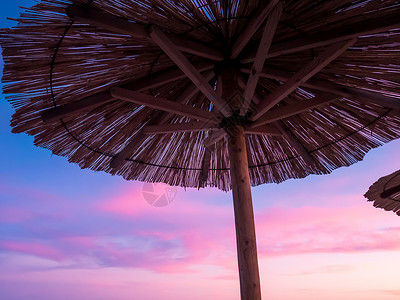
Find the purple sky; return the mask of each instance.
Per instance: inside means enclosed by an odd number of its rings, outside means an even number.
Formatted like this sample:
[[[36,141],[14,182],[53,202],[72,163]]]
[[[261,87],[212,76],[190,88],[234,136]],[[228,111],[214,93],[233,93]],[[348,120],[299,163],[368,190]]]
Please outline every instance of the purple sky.
[[[69,300],[74,298],[87,300],[164,299],[239,299],[233,212],[231,194],[214,189],[188,190],[178,188],[174,202],[162,208],[153,207],[146,202],[142,194],[143,182],[127,182],[120,178],[106,174],[83,170],[46,150],[33,146],[33,138],[23,134],[11,134],[9,123],[12,113],[11,107],[2,96],[0,102],[0,197],[0,298],[7,300]],[[400,218],[393,213],[374,208],[363,196],[370,185],[380,177],[400,169],[399,140],[369,152],[363,161],[350,167],[336,170],[332,174],[260,186],[253,189],[263,299],[286,300],[324,299],[373,300],[398,299],[400,293],[398,275],[400,268]],[[18,17],[17,5],[29,7],[34,1],[20,0],[0,3],[1,28],[14,25],[5,17]]]

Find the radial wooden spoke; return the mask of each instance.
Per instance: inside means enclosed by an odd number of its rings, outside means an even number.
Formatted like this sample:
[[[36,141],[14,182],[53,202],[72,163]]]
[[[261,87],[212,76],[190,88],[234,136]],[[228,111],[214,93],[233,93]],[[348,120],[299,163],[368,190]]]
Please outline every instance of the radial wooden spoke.
[[[189,61],[179,50],[167,36],[156,27],[152,27],[150,35],[154,42],[160,46],[164,51],[186,75],[199,89],[210,101],[212,101],[216,108],[226,117],[230,116],[231,112],[229,108],[223,100],[215,91],[209,84],[207,81]]]
[[[86,22],[93,26],[100,27],[115,32],[131,36],[140,39],[151,40],[144,25],[138,24],[97,9],[90,7],[72,4],[67,9],[67,13],[70,18],[84,22]],[[171,36],[170,38],[177,48],[183,51],[210,59],[219,61],[223,60],[222,54],[214,48],[192,41],[175,36]]]
[[[211,133],[204,141],[204,143],[205,147],[209,147],[216,143],[222,139],[226,136],[226,133],[224,129],[220,129]]]
[[[400,27],[400,20],[398,12],[394,12],[385,16],[374,17],[356,22],[352,24],[347,24],[340,28],[325,30],[322,32],[310,35],[306,37],[300,38],[290,41],[273,44],[267,57],[268,58],[314,48],[324,46],[354,38],[375,34],[398,28]],[[241,63],[248,63],[254,60],[256,52],[249,53],[248,58],[242,60]]]
[[[241,110],[241,115],[245,115],[247,112],[254,93],[259,79],[259,75],[263,68],[266,57],[269,51],[270,46],[274,35],[282,12],[283,6],[282,2],[279,2],[274,8],[267,20],[263,33],[251,71],[243,95],[244,101],[243,106]]]
[[[331,46],[327,49],[321,54],[308,64],[300,70],[283,84],[270,94],[264,98],[262,102],[257,105],[257,111],[252,118],[253,122],[258,119],[269,110],[302,84],[314,75],[345,51],[349,47],[355,43],[356,39],[352,39],[352,40],[344,42],[339,43]]]
[[[238,56],[253,36],[256,32],[261,26],[279,0],[272,0],[267,3],[269,4],[262,3],[263,7],[256,16],[254,16],[251,18],[249,23],[244,30],[240,33],[235,42],[232,48],[231,58],[234,59]]]
[[[115,99],[108,91],[104,92],[98,93],[92,96],[87,97],[81,100],[72,102],[70,103],[43,111],[41,115],[43,122],[50,122],[58,119],[66,115],[71,115],[69,114],[77,113],[90,108],[95,107],[108,102]]]
[[[341,96],[333,95],[324,95],[315,98],[297,103],[291,104],[284,106],[271,110],[264,114],[264,115],[251,125],[252,128],[256,127],[289,117],[309,110],[338,100],[343,98]]]
[[[246,87],[246,79],[241,75],[242,76],[238,76],[238,83],[240,88],[244,90]],[[258,92],[254,92],[253,94],[252,101],[256,104],[257,104],[263,99],[256,93]],[[242,70],[243,72],[248,72],[246,71],[250,69],[244,69],[245,71]]]
[[[321,91],[331,93],[345,97],[346,93],[341,89],[344,87],[341,87],[328,81],[323,80],[315,78],[311,78],[305,82],[302,82],[300,86],[301,86]],[[295,73],[295,72],[286,71],[270,67],[266,67],[260,74],[260,77],[263,77],[285,82],[291,78]],[[248,68],[242,68],[241,71],[249,74],[251,70]]]
[[[177,97],[175,101],[179,103],[184,103],[189,99],[190,99],[196,95],[199,91],[198,87],[195,85],[193,84],[183,92]],[[205,79],[205,80],[209,82],[211,79],[215,77],[215,73],[212,71],[211,71],[204,75]]]
[[[165,84],[169,83],[185,78],[186,76],[182,71],[182,70],[174,66],[165,70],[159,71],[140,79],[128,83],[121,86],[122,87],[138,91],[143,91],[154,88],[159,87]],[[193,64],[194,68],[199,72],[208,71],[213,69],[214,65],[209,62],[198,62]]]
[[[220,128],[215,124],[208,122],[193,121],[193,122],[166,124],[146,126],[144,128],[144,134],[162,134],[178,132],[191,132],[206,131]]]
[[[371,102],[385,107],[392,108],[398,110],[400,110],[400,98],[389,97],[379,93],[369,91],[351,87],[346,87],[344,89],[346,93],[350,93],[348,94],[350,95],[345,97],[354,100],[358,100],[358,101],[366,103]]]
[[[41,117],[44,122],[50,122],[71,114],[77,113],[100,105],[115,99],[111,95],[109,91],[104,91],[82,99],[46,110],[41,115]],[[139,91],[143,91],[160,86],[161,85],[175,81],[186,77],[184,73],[178,68],[174,67],[166,70],[157,72],[144,78],[122,85],[121,87]],[[201,71],[209,70],[214,67],[208,63],[198,63],[194,65]],[[208,73],[206,78],[210,78],[210,73]],[[191,93],[187,93],[187,96],[191,96]]]
[[[350,87],[345,86],[328,81],[315,78],[311,78],[306,82],[302,83],[301,86],[316,90],[330,93],[341,96],[345,98],[355,100],[366,103],[370,102],[384,106],[389,108],[400,109],[400,99],[393,97],[387,96],[376,92],[363,90],[358,88]],[[270,68],[265,68],[259,76],[274,79],[282,81],[287,81],[293,74],[293,73],[286,71],[279,70]],[[250,70],[245,68],[241,70],[244,72],[250,72]]]
[[[143,133],[143,129],[142,128],[135,136],[135,137],[130,140],[123,149],[114,156],[110,162],[110,167],[113,168],[117,168],[122,164],[124,160],[132,154],[149,136]]]
[[[157,97],[118,87],[114,87],[110,89],[111,95],[115,98],[123,100],[134,103],[140,105],[144,105],[148,107],[160,110],[165,111],[179,115],[188,117],[204,121],[217,122],[219,117],[214,113],[197,108],[161,98],[162,97]]]
[[[307,150],[300,142],[290,129],[286,127],[286,126],[283,122],[279,121],[274,124],[280,131],[285,138],[289,143],[298,153],[304,160],[307,164],[311,166],[315,166],[316,162],[309,152]]]
[[[245,126],[245,133],[248,134],[259,135],[278,136],[282,136],[282,134],[276,127],[269,125],[263,125],[255,127],[251,126]]]
[[[136,150],[138,146],[140,146],[148,135],[144,133],[144,129],[143,128],[135,138],[130,141],[125,148],[124,148],[113,158],[111,162],[110,167],[114,168],[118,168],[126,158],[130,155]],[[192,85],[185,90],[175,101],[175,102],[183,104],[185,102],[193,96],[199,91],[196,86]],[[159,116],[155,117],[148,123],[147,127],[161,125],[166,123],[171,119],[171,115],[167,112],[162,112]],[[214,72],[211,72],[205,76],[208,78],[212,75],[214,75]],[[209,126],[210,124],[208,121],[207,123]]]
[[[396,185],[396,186],[390,188],[384,191],[380,194],[380,197],[385,199],[390,197],[400,192],[400,185]]]

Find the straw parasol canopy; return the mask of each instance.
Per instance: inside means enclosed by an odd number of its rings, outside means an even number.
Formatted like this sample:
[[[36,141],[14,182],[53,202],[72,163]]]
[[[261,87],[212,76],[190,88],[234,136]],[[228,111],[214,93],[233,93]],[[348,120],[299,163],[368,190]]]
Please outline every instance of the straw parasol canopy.
[[[400,170],[399,170],[386,176],[382,177],[372,185],[369,188],[365,195],[364,195],[368,200],[373,202],[374,207],[381,208],[387,211],[392,211],[400,216]]]
[[[260,299],[256,246],[250,186],[304,177],[310,174],[326,174],[339,167],[348,166],[362,159],[368,151],[400,136],[400,80],[400,3],[392,0],[347,0],[325,1],[306,0],[268,1],[220,0],[43,0],[22,14],[15,29],[1,29],[0,36],[5,65],[3,81],[5,94],[15,110],[11,123],[14,132],[24,132],[35,137],[35,145],[48,149],[82,167],[122,176],[128,180],[137,180],[197,188],[209,186],[233,192],[238,248],[238,254],[242,299]]]

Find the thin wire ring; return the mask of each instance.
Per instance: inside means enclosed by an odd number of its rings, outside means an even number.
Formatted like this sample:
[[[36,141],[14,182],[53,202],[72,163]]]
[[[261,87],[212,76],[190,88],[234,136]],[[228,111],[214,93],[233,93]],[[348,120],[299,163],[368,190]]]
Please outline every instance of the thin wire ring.
[[[57,106],[53,89],[53,73],[55,61],[60,47],[65,37],[74,24],[73,18],[70,23],[66,28],[57,44],[51,61],[50,70],[50,83],[51,97],[54,107],[58,107]],[[311,153],[315,152],[337,143],[361,131],[370,126],[384,117],[392,111],[392,109],[388,109],[388,110],[380,115],[372,121],[357,130],[338,139],[332,142],[325,145],[309,151],[307,152]],[[61,124],[70,136],[77,142],[82,146],[96,153],[109,157],[114,157],[117,155],[97,150],[87,145],[83,142],[71,132],[61,117],[60,120]],[[126,161],[137,163],[160,168],[181,170],[194,171],[201,171],[201,168],[190,168],[170,166],[150,163],[139,160],[129,158],[125,158]],[[249,169],[265,167],[268,166],[289,161],[300,157],[300,155],[296,155],[285,159],[249,166]],[[229,171],[231,168],[210,168],[211,171]],[[85,6],[90,6],[94,0],[90,0]]]

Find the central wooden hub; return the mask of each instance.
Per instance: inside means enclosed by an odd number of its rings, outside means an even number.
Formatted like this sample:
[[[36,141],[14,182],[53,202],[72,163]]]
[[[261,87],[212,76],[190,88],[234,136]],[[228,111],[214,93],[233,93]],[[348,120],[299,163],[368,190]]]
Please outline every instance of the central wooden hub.
[[[234,114],[239,112],[243,105],[243,92],[239,86],[240,66],[238,62],[234,61],[225,61],[216,66],[216,73],[218,76],[218,80],[221,84],[222,97]]]

